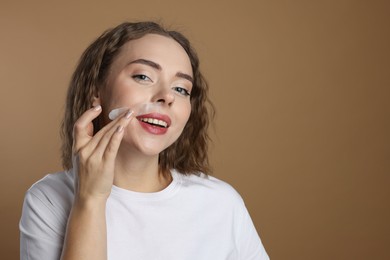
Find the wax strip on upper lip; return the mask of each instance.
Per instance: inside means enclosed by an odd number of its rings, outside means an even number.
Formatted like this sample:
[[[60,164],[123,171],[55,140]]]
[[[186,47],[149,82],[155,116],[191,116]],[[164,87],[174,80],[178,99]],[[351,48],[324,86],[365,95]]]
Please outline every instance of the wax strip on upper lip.
[[[121,107],[123,108],[119,108],[111,110],[108,116],[109,118],[109,119],[113,120],[117,118],[120,115],[129,110],[129,108],[125,107]]]
[[[155,103],[149,103],[139,104],[135,106],[132,110],[136,112],[136,115],[140,115],[147,114],[152,112],[156,112],[159,113],[163,104],[157,102]],[[108,114],[109,119],[113,120],[128,110],[130,109],[127,107],[120,107],[122,108],[117,108],[110,111],[109,116]]]
[[[157,103],[150,103],[140,104],[136,110],[138,115],[149,114],[147,113],[155,112],[159,113],[160,112],[162,107],[162,103],[155,102]]]

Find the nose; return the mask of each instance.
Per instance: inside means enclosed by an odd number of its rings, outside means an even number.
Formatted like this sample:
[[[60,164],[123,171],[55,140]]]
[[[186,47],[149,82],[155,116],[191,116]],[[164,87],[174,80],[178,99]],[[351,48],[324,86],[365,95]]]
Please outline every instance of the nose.
[[[156,102],[168,105],[169,106],[170,106],[174,103],[175,99],[175,98],[174,94],[173,94],[171,89],[167,89],[163,88],[165,89],[160,89],[155,95],[153,99],[153,102]]]

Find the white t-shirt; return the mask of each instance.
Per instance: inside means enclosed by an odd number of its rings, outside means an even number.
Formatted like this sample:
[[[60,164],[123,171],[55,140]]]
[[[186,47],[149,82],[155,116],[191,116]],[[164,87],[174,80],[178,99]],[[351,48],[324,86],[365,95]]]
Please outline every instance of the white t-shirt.
[[[160,192],[152,193],[139,193],[113,186],[111,194],[107,202],[106,211],[107,238],[108,260],[160,260],[234,260],[265,260],[269,258],[262,244],[240,195],[228,184],[211,176],[183,175],[173,170],[172,174],[173,180],[169,186]],[[72,205],[74,194],[74,175],[72,171],[67,171],[48,175],[33,185],[26,193],[20,224],[20,252],[22,260],[56,260],[60,258],[68,218]]]

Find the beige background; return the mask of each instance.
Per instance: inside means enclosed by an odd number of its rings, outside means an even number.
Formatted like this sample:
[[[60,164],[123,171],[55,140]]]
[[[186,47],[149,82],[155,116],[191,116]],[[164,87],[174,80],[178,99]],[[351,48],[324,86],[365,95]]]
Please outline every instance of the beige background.
[[[91,41],[107,28],[126,20],[157,19],[185,33],[192,41],[199,53],[204,71],[211,85],[211,94],[218,111],[211,154],[216,176],[231,183],[243,196],[271,259],[390,259],[389,241],[390,233],[390,137],[390,5],[388,1],[244,1],[161,1],[65,1],[0,1],[0,51],[1,171],[0,208],[1,226],[0,233],[1,259],[18,259],[18,225],[24,193],[34,182],[50,172],[60,170],[59,151],[59,129],[67,83],[81,53]]]

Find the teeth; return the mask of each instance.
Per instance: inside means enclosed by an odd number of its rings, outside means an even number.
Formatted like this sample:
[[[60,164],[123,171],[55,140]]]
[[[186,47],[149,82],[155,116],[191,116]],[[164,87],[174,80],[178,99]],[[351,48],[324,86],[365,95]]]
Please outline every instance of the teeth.
[[[141,118],[140,120],[144,122],[152,124],[157,125],[164,127],[166,127],[169,125],[164,121],[152,118]]]

